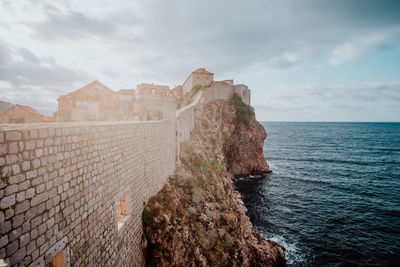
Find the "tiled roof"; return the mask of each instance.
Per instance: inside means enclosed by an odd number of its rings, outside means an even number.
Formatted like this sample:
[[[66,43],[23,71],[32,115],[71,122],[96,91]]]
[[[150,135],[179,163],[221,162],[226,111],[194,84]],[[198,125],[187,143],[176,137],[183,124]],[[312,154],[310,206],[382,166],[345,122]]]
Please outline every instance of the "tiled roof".
[[[87,91],[88,90],[93,87],[95,86],[99,86],[100,87],[106,91],[111,94],[115,92],[114,91],[106,86],[100,82],[96,80],[79,89],[73,92],[66,94],[69,95],[76,95],[74,96],[81,95],[86,95],[88,94]]]
[[[214,75],[215,74],[209,71],[204,68],[200,68],[194,71],[193,72],[193,73],[200,74]]]
[[[133,89],[121,89],[113,94],[117,95],[135,95],[135,90]]]
[[[145,83],[140,83],[142,84],[138,84],[137,87],[139,89],[153,89],[170,90],[169,86],[165,85],[161,85]]]
[[[36,110],[33,108],[29,106],[19,104],[15,104],[9,109],[16,107],[17,107],[40,118],[41,119],[45,122],[49,122],[53,120],[52,117],[49,117],[44,115],[40,113]]]
[[[32,113],[39,116],[44,116],[33,108],[32,107],[19,104],[14,105],[19,107],[19,108],[23,109],[28,112]]]

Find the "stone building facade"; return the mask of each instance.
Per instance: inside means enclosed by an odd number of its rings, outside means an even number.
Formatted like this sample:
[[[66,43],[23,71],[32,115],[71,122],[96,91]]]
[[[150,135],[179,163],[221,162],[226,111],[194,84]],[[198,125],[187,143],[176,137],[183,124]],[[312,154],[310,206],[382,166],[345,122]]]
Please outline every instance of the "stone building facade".
[[[173,92],[168,86],[151,84],[139,84],[136,90],[132,89],[122,89],[116,92],[97,81],[95,81],[71,93],[59,97],[58,102],[58,112],[56,113],[57,121],[113,121],[134,120],[138,117],[148,120],[159,120],[165,117],[171,117],[171,114],[176,112],[176,97]],[[172,109],[172,101],[175,108]]]
[[[117,103],[112,97],[114,93],[114,91],[98,81],[95,81],[69,94],[60,96],[58,99],[58,110],[56,114],[57,121],[90,121],[109,120],[113,120],[118,116]]]
[[[190,92],[195,85],[203,86],[207,86],[211,84],[213,82],[214,78],[214,73],[210,72],[204,68],[199,68],[191,73],[188,77],[183,84],[183,96],[185,97],[186,94]]]
[[[137,95],[134,104],[134,113],[140,114],[143,120],[152,120],[175,119],[176,107],[176,101],[175,97],[167,97],[162,95],[156,94],[152,94],[148,95]]]
[[[1,112],[0,113],[0,124],[9,123],[35,123],[52,122],[53,118],[43,115],[31,107],[23,105],[17,104]]]
[[[142,84],[138,84],[136,88],[138,96],[139,95],[149,95],[153,94],[165,96],[173,96],[173,94],[169,86],[165,85],[158,85],[151,83],[152,84],[146,83],[140,83]]]

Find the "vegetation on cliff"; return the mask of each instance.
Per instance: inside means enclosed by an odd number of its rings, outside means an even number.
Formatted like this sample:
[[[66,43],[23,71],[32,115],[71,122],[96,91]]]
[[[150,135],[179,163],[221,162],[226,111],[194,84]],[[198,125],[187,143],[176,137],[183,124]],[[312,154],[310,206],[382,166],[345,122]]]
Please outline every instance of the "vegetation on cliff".
[[[236,113],[236,129],[240,128],[242,126],[249,126],[251,119],[255,117],[254,109],[251,106],[244,103],[238,94],[234,93],[230,101],[231,104],[235,107]]]
[[[277,243],[266,240],[254,232],[239,194],[235,191],[232,180],[233,176],[228,167],[227,153],[231,153],[226,147],[233,137],[235,141],[239,135],[244,139],[246,135],[236,128],[247,125],[247,131],[253,131],[253,135],[263,135],[259,127],[253,127],[256,123],[253,110],[247,106],[243,106],[234,96],[230,102],[222,101],[216,101],[205,106],[202,112],[196,115],[196,127],[192,134],[190,142],[184,144],[180,158],[181,164],[174,175],[169,178],[168,182],[158,194],[150,199],[143,211],[142,217],[144,230],[148,244],[147,249],[147,265],[152,266],[276,266],[284,263],[284,249]],[[243,142],[237,149],[252,151],[259,151],[255,146],[262,146],[262,142]],[[255,166],[251,167],[260,170],[265,165]],[[262,153],[252,157],[261,157],[265,163]],[[252,173],[250,168],[244,167],[249,170],[248,174]]]
[[[234,129],[223,145],[222,150],[225,154],[227,170],[236,177],[246,176],[250,174],[257,175],[270,172],[269,167],[264,158],[263,153],[263,144],[267,135],[264,129],[255,118],[254,108],[244,103],[238,94],[234,94],[230,101],[230,105],[234,108],[234,113],[236,116],[234,122]]]

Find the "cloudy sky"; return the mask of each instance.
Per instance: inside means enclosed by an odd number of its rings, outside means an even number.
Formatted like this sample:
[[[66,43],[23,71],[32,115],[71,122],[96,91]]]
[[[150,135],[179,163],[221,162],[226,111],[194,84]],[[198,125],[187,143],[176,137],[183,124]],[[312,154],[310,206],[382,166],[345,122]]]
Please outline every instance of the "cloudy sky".
[[[137,83],[150,82],[172,85],[181,84],[190,72],[199,67],[205,67],[215,73],[216,80],[234,78],[235,82],[247,84],[252,91],[252,104],[255,108],[258,120],[273,121],[400,121],[400,1],[371,0],[299,1],[265,0],[240,1],[228,0],[177,1],[73,0],[66,1],[40,0],[0,0],[0,100],[29,105],[48,115],[57,109],[57,96],[79,88],[96,79],[115,90],[123,88],[135,88]]]

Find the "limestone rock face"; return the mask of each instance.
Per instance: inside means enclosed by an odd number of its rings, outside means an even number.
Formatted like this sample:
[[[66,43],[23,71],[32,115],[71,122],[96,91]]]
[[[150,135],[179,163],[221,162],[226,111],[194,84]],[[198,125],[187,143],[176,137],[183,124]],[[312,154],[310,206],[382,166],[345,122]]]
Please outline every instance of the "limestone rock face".
[[[253,227],[249,219],[246,215],[246,209],[239,194],[234,188],[233,182],[234,176],[268,172],[269,170],[262,153],[262,147],[266,134],[261,125],[255,120],[254,113],[246,107],[237,105],[238,103],[219,100],[197,108],[195,129],[191,136],[190,142],[185,143],[180,156],[181,164],[174,175],[170,177],[168,182],[158,194],[149,200],[142,214],[143,226],[147,243],[146,253],[148,266],[280,266],[285,264],[285,257],[284,248],[277,243],[265,239],[253,231]]]
[[[253,112],[247,125],[243,125],[236,123],[234,131],[230,137],[225,143],[223,148],[227,161],[227,168],[235,177],[269,173],[270,172],[269,167],[263,155],[263,150],[264,140],[266,139],[267,135],[265,130],[256,119]]]

